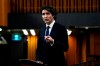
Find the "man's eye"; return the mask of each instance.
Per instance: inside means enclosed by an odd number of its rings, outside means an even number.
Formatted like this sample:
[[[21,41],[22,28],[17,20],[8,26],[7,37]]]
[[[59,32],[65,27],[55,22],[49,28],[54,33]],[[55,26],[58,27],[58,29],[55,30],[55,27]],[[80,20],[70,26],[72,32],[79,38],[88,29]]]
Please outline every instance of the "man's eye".
[[[46,13],[48,15],[51,13]]]
[[[51,13],[42,13],[42,15],[49,15]]]
[[[45,15],[45,13],[42,13],[42,15]]]

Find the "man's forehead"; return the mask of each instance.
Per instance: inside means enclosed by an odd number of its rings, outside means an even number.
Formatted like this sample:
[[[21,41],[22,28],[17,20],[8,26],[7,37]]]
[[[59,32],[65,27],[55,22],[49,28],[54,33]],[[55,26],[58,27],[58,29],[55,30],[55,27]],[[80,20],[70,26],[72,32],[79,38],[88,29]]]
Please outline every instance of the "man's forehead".
[[[49,11],[44,9],[43,11],[42,9],[42,13],[52,13],[50,12]]]

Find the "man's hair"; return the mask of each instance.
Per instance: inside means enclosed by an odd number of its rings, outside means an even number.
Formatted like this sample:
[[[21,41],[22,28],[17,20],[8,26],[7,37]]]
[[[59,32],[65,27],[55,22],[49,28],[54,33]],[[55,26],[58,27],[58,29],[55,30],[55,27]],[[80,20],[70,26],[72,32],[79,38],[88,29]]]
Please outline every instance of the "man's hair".
[[[42,15],[42,10],[46,10],[50,12],[54,17],[54,19],[56,19],[56,15],[57,15],[56,11],[53,7],[49,6],[43,6],[42,8],[41,6],[40,12]]]

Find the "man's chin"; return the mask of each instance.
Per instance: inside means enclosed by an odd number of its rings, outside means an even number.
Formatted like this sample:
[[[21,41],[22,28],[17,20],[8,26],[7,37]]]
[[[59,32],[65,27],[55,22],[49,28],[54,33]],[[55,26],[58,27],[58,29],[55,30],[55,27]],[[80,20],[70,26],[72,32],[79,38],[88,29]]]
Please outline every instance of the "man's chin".
[[[45,21],[45,23],[49,23],[49,21]]]

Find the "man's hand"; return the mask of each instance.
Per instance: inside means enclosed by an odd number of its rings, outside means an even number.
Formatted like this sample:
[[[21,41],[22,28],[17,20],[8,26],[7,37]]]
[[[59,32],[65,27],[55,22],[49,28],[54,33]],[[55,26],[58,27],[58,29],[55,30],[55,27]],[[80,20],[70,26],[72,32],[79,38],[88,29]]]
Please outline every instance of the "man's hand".
[[[50,36],[44,36],[45,39],[47,43],[53,43],[54,41],[54,39]]]

